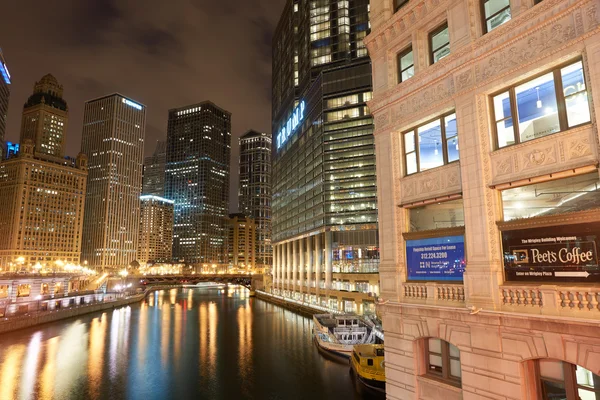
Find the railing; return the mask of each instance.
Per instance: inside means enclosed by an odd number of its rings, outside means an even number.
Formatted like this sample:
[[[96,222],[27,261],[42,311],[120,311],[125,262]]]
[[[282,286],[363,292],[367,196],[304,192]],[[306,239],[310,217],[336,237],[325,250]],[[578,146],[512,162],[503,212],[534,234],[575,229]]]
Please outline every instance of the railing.
[[[414,283],[402,283],[404,300],[412,300],[420,302],[424,301],[428,304],[432,304],[443,305],[443,304],[452,305],[451,303],[464,303],[465,297],[464,288],[462,284],[427,283],[416,284]]]
[[[500,286],[501,303],[502,310],[511,312],[532,313],[553,316],[566,316],[579,318],[600,319],[600,287],[568,287],[552,285],[531,286],[511,285]]]
[[[501,287],[501,299],[503,305],[529,307],[543,307],[543,302],[542,295],[538,287],[533,286],[519,287],[508,286],[508,287]]]

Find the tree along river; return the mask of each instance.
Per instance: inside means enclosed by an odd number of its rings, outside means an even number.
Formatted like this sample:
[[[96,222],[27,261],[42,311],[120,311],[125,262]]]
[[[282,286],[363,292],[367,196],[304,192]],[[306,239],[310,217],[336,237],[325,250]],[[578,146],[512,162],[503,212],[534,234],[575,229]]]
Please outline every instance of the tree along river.
[[[165,290],[152,293],[141,303],[5,334],[0,337],[0,399],[287,399],[340,399],[383,398],[364,388],[350,376],[348,363],[330,359],[319,352],[312,340],[312,320],[272,304],[248,296],[247,289],[236,286],[226,286],[219,288],[189,288]]]

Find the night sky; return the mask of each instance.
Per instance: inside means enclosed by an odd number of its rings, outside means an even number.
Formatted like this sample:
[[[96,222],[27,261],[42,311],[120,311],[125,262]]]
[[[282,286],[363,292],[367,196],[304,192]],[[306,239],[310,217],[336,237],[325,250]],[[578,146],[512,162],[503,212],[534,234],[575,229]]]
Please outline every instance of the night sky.
[[[270,133],[271,101],[271,39],[285,0],[75,0],[35,1],[5,1],[1,7],[0,44],[12,77],[11,93],[6,140],[18,141],[23,103],[32,92],[34,83],[47,73],[52,73],[64,87],[64,97],[69,107],[69,123],[67,135],[67,155],[75,156],[80,151],[83,105],[86,100],[117,92],[147,105],[145,155],[152,154],[156,140],[166,138],[167,109],[209,100],[232,113],[232,141],[231,212],[237,208],[237,188],[238,137],[251,128]]]

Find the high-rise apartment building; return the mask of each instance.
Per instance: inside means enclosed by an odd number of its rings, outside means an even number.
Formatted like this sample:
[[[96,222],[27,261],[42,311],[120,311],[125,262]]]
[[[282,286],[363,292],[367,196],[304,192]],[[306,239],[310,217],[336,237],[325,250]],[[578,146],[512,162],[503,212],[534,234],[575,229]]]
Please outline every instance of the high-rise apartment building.
[[[137,261],[142,265],[149,263],[164,262],[171,262],[172,258],[173,228],[174,206],[174,202],[154,195],[144,195],[140,197],[140,219]]]
[[[0,162],[0,240],[0,267],[5,271],[32,267],[48,269],[60,268],[64,264],[80,264],[81,242],[87,173],[87,157],[81,153],[77,158],[74,166],[35,151],[35,146],[31,140],[26,140],[22,145],[20,152],[9,159]]]
[[[84,258],[92,267],[113,269],[125,267],[135,260],[137,255],[141,196],[146,107],[118,93],[85,102],[82,141],[82,152],[88,155],[89,164],[82,249]]]
[[[143,179],[142,194],[163,197],[165,192],[165,180],[166,158],[166,141],[157,141],[153,155],[149,156],[144,159],[143,174]]]
[[[230,215],[230,223],[228,233],[228,242],[227,240],[228,250],[229,262],[232,267],[241,270],[253,271],[258,267],[261,272],[264,267],[256,265],[256,248],[257,226],[253,218],[247,216],[241,213]]]
[[[272,267],[271,224],[271,151],[272,140],[271,136],[265,133],[250,130],[239,139],[240,150],[239,181],[239,212],[253,218],[256,224],[256,265],[263,269]]]
[[[224,268],[227,264],[227,248],[230,165],[231,141],[231,114],[209,101],[169,110],[167,140],[166,198],[175,201],[175,209],[173,255],[175,259],[199,266],[215,264]]]
[[[388,399],[600,399],[600,253],[600,152],[598,131],[600,89],[600,2],[596,0],[502,0],[410,1],[371,0],[372,31],[366,40],[373,63],[374,93],[370,106],[375,117],[380,240],[381,244],[381,305],[386,351],[386,391]]]
[[[379,248],[378,244],[373,119],[366,104],[372,93],[371,66],[363,40],[369,29],[369,0],[288,0],[273,39],[273,210],[274,292],[307,302],[345,311],[370,312],[374,310],[373,294],[378,292]]]
[[[34,92],[28,99],[23,108],[20,137],[21,144],[28,139],[34,141],[36,152],[59,158],[64,157],[66,135],[68,119],[68,107],[66,102],[63,98],[63,86],[59,84],[55,77],[51,74],[47,74],[34,84]]]
[[[4,158],[2,152],[4,149],[4,141],[10,94],[11,77],[7,66],[1,48],[0,50],[0,159]]]

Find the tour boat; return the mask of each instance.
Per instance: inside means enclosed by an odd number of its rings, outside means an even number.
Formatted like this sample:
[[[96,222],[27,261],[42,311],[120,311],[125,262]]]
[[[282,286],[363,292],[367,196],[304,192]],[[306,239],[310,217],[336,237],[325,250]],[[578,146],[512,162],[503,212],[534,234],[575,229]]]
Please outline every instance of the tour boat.
[[[371,389],[385,393],[385,375],[384,346],[381,344],[363,344],[354,346],[352,356],[350,360],[351,371],[362,384]]]
[[[375,330],[370,327],[357,315],[346,315],[318,314],[313,316],[313,330],[314,338],[319,348],[331,354],[349,359],[352,354],[354,345],[361,344],[371,344],[376,342],[377,338]]]

